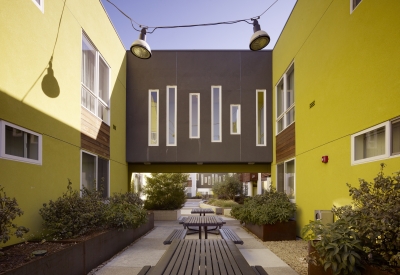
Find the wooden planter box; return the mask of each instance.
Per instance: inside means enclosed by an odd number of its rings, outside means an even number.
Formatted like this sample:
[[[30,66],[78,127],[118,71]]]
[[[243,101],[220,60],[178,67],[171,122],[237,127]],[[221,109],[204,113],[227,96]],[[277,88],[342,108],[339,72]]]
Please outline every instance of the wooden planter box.
[[[296,221],[291,220],[287,222],[280,222],[273,224],[262,225],[258,225],[247,223],[246,222],[245,227],[263,241],[275,241],[292,240],[296,240]]]
[[[8,271],[2,274],[9,275],[46,275],[50,274],[65,275],[85,275],[93,269],[109,259],[136,240],[154,228],[154,214],[148,215],[148,222],[136,229],[120,230],[112,230],[105,232],[90,239],[77,243],[77,244],[49,255],[41,257],[15,269]]]
[[[174,221],[178,220],[181,216],[181,209],[176,209],[178,210],[150,210],[149,212],[153,213],[154,215],[154,220],[157,221]]]

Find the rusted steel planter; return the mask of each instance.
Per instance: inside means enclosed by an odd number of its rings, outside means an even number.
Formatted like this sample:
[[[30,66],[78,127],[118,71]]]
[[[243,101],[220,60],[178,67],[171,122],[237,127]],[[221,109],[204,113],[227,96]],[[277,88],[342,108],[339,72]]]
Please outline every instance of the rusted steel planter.
[[[118,230],[112,230],[105,232],[87,240],[79,242],[72,246],[49,255],[41,257],[19,267],[8,271],[2,274],[11,275],[46,275],[50,274],[65,275],[85,275],[93,269],[110,258],[149,231],[154,227],[154,214],[149,214],[147,223],[142,225],[138,229]]]
[[[296,221],[292,220],[286,222],[280,222],[273,224],[259,225],[248,223],[245,224],[245,227],[263,241],[275,241],[292,240],[296,240]]]

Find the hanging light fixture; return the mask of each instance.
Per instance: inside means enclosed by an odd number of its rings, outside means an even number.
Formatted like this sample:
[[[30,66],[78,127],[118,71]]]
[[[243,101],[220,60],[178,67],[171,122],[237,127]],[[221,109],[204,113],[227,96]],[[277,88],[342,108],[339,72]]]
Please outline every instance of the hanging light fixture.
[[[135,40],[131,46],[130,50],[132,53],[134,55],[139,58],[144,59],[148,59],[152,56],[150,47],[146,41],[146,28],[142,28],[141,33],[140,31],[139,39]]]
[[[254,33],[252,36],[250,40],[249,48],[253,51],[257,51],[262,49],[268,45],[270,41],[270,37],[269,36],[265,31],[261,30],[260,26],[257,20],[258,19],[253,19],[253,29]]]

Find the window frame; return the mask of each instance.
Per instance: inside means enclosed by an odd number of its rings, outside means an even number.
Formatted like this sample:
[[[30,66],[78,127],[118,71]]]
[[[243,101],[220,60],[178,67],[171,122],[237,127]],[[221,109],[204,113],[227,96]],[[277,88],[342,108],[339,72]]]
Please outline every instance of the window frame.
[[[192,139],[199,139],[200,137],[200,93],[189,93],[189,138]],[[193,107],[192,100],[192,96],[198,96],[198,106],[197,115],[198,131],[198,135],[196,136],[193,135],[192,126],[193,126],[192,121],[192,105]]]
[[[261,90],[256,90],[256,132],[256,146],[267,146],[266,138],[267,134],[266,123],[266,90],[265,90],[259,89]],[[259,143],[259,138],[258,140],[259,133],[259,129],[258,124],[259,126],[258,115],[258,96],[259,92],[262,92],[263,94],[263,103],[264,107],[263,118],[264,121],[262,126],[263,126],[264,131],[263,144]]]
[[[175,85],[170,85],[172,86],[167,86],[166,91],[167,95],[166,102],[166,146],[177,146],[177,86]],[[170,142],[169,132],[170,128],[169,120],[170,122],[169,110],[170,104],[169,106],[170,88],[174,88],[174,122],[174,132],[173,134],[175,137],[174,143]]]
[[[286,195],[287,193],[287,189],[288,183],[286,182],[286,178],[285,176],[287,167],[287,163],[294,161],[294,199],[290,199],[291,202],[294,203],[296,202],[296,198],[297,196],[296,191],[297,193],[296,180],[296,160],[295,158],[291,158],[277,164],[276,165],[276,178],[277,184],[276,189],[278,192],[282,192],[282,190],[278,190],[278,167],[279,165],[283,165],[284,169],[283,174],[284,178],[283,187],[284,189],[283,191]]]
[[[355,9],[361,4],[363,0],[360,0],[360,1],[357,5],[356,0],[350,0],[350,14],[352,14]]]
[[[292,122],[288,124],[287,121],[287,117],[293,109],[294,113],[295,111],[295,91],[294,94],[293,102],[290,106],[286,106],[287,101],[288,79],[290,75],[290,74],[295,72],[294,63],[295,62],[292,62],[289,67],[282,76],[278,82],[275,86],[275,115],[276,119],[275,123],[276,131],[275,130],[276,134],[277,135],[283,131],[295,122],[295,113],[293,118]],[[278,103],[279,87],[282,83],[283,85],[283,95],[282,99],[283,105],[283,109],[281,114],[278,114]],[[280,119],[282,119],[283,123],[282,131],[281,129],[279,132],[279,127],[278,127]],[[294,84],[294,79],[293,81],[293,86]],[[295,90],[294,87],[293,90]]]
[[[157,89],[149,89],[148,98],[148,146],[159,146],[159,136],[160,138],[159,131],[159,109],[160,103],[159,90]],[[156,144],[152,144],[151,141],[152,132],[151,131],[151,122],[152,118],[151,111],[151,94],[152,92],[156,92],[157,96],[157,115],[156,119],[157,127],[156,125],[157,130],[156,132],[157,136],[157,140]]]
[[[241,133],[241,105],[239,104],[231,104],[230,107],[230,134],[233,135],[240,135]],[[237,113],[237,119],[236,132],[233,131],[233,107],[237,107],[238,108]]]
[[[222,86],[211,86],[211,142],[215,143],[220,142],[222,142]],[[214,117],[214,88],[218,88],[219,90],[219,103],[218,107],[219,119],[219,130],[220,136],[219,134],[219,139],[214,139],[214,122],[215,124]]]
[[[36,0],[32,0],[32,1],[39,9],[43,14],[44,12],[44,0],[39,0],[40,2],[39,4]]]
[[[80,156],[80,190],[84,189],[83,188],[83,175],[82,171],[83,157],[83,153],[90,155],[95,157],[95,165],[96,185],[96,191],[98,188],[98,180],[99,182],[98,175],[98,158],[100,157],[107,160],[108,162],[108,168],[107,175],[108,173],[107,186],[107,193],[106,198],[110,197],[110,160],[85,150],[79,150],[81,151]],[[82,191],[80,191],[80,195],[82,195]]]
[[[384,122],[376,125],[351,135],[351,165],[355,165],[372,162],[374,161],[395,157],[399,157],[400,155],[400,154],[392,154],[392,150],[391,146],[392,142],[392,122],[398,121],[395,119],[393,120],[386,121]],[[355,160],[355,138],[361,135],[365,134],[381,127],[385,127],[385,140],[384,138],[385,143],[384,146],[385,150],[384,154],[367,158],[364,158],[359,160]]]
[[[42,161],[43,143],[42,135],[27,129],[6,121],[2,120],[0,120],[0,158],[15,161],[22,162],[39,165],[42,165]],[[6,126],[8,126],[14,129],[16,129],[29,134],[34,135],[38,137],[38,160],[32,159],[30,159],[26,157],[21,157],[13,155],[6,154],[6,146],[5,148],[6,142]],[[26,143],[23,145],[26,146]]]
[[[111,105],[110,101],[111,95],[111,68],[105,59],[98,50],[90,39],[88,35],[82,30],[82,37],[81,42],[84,42],[91,47],[95,51],[94,78],[94,84],[93,91],[83,83],[83,76],[84,72],[83,63],[83,46],[82,44],[81,52],[82,56],[81,57],[81,106],[86,109],[98,118],[108,125],[110,125],[111,117],[110,119],[111,111]],[[106,103],[100,96],[100,59],[108,69],[108,98]],[[83,89],[95,98],[94,112],[85,106],[82,101],[83,93]],[[106,109],[107,113],[106,117],[104,119],[100,116],[99,111],[99,104],[103,105]]]

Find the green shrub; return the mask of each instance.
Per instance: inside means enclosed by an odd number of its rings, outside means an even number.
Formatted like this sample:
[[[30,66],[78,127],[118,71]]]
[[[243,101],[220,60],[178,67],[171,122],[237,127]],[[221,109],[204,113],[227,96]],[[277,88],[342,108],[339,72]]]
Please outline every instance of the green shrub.
[[[124,229],[131,228],[136,228],[143,224],[147,221],[147,211],[143,207],[143,202],[137,193],[128,192],[123,194],[119,193],[116,193],[111,196],[108,204],[105,211],[105,220],[108,226],[114,228],[120,228]]]
[[[230,175],[226,175],[225,180],[222,182],[216,182],[212,188],[213,194],[217,196],[219,198],[217,199],[234,200],[234,199],[236,195],[242,196],[243,194],[243,184],[241,183],[237,174],[235,174],[231,176]]]
[[[43,219],[43,225],[56,239],[73,238],[103,227],[103,218],[106,205],[103,202],[101,191],[91,191],[85,188],[82,191],[82,195],[81,197],[78,191],[72,189],[72,183],[68,179],[67,192],[63,193],[62,196],[55,201],[50,200],[48,204],[45,203],[39,212]]]
[[[23,215],[23,211],[19,207],[17,202],[15,198],[7,197],[3,187],[0,184],[0,242],[6,243],[11,237],[11,236],[15,236],[19,238],[23,237],[23,234],[29,232],[29,229],[23,226],[19,226],[12,221],[18,216]]]
[[[385,165],[381,163],[381,170],[375,178],[373,182],[368,182],[363,179],[359,179],[360,188],[352,187],[349,183],[348,185],[353,207],[349,206],[337,207],[333,207],[333,212],[341,219],[347,218],[351,220],[353,227],[360,239],[365,253],[365,260],[372,264],[376,264],[385,269],[400,266],[400,172],[396,172],[393,177],[384,175],[383,170]]]
[[[207,202],[207,204],[219,207],[232,207],[238,205],[238,203],[237,203],[232,200],[225,200],[213,199],[209,199]]]
[[[147,196],[146,201],[145,199],[144,207],[149,210],[173,210],[182,208],[186,200],[185,188],[188,180],[189,175],[180,173],[152,173],[151,177],[147,177],[147,183],[144,188],[144,192]]]
[[[231,215],[242,222],[255,224],[259,225],[266,224],[273,224],[277,222],[283,222],[287,221],[294,216],[296,209],[296,205],[293,203],[291,203],[288,197],[285,193],[275,191],[272,187],[271,190],[266,192],[262,195],[257,195],[253,197],[246,198],[243,205],[232,206]]]

